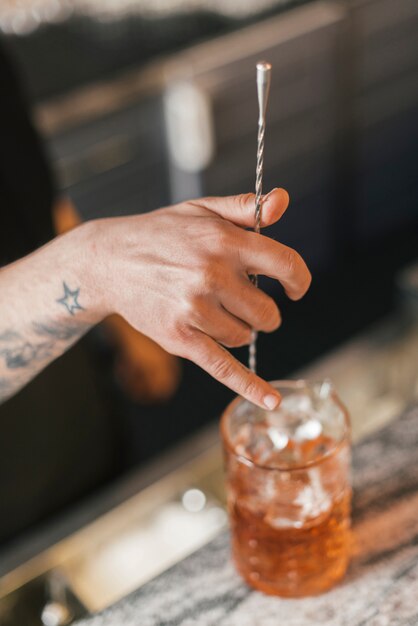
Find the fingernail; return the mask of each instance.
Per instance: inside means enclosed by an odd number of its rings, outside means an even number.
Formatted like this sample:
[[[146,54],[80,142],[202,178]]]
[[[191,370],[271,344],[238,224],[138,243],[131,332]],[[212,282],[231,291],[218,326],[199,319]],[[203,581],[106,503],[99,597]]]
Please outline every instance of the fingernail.
[[[278,405],[280,401],[280,396],[278,396],[273,394],[269,394],[264,397],[263,402],[267,409],[271,410],[275,409]]]
[[[266,202],[273,193],[279,189],[276,187],[274,188],[264,196],[263,201],[264,202]]]

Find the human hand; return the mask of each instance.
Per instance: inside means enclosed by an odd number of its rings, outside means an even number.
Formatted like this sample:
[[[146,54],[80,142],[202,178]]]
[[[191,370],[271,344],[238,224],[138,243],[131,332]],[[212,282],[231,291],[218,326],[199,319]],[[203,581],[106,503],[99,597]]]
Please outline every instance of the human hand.
[[[251,283],[248,274],[263,274],[279,280],[290,299],[297,300],[305,294],[311,282],[311,275],[300,255],[292,249],[263,235],[244,230],[254,223],[254,194],[246,194],[232,197],[199,199],[164,208],[144,215],[98,220],[90,223],[88,239],[97,274],[98,288],[102,295],[102,310],[104,314],[119,313],[135,328],[155,341],[172,354],[190,359],[222,383],[262,408],[274,409],[280,399],[278,392],[234,358],[225,348],[242,346],[250,342],[252,328],[267,332],[277,329],[281,321],[279,310],[274,300]],[[278,221],[288,206],[288,194],[283,189],[274,189],[263,201],[262,227]]]

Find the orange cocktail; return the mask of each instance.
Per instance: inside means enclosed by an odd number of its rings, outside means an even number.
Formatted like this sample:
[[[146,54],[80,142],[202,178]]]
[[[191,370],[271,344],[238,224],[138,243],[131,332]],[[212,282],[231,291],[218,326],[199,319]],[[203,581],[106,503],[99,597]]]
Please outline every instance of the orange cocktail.
[[[329,383],[311,385],[303,381],[274,382],[283,397],[280,407],[272,413],[264,411],[241,399],[236,399],[227,409],[222,417],[221,428],[225,454],[228,506],[231,527],[233,559],[239,572],[249,584],[266,593],[291,597],[310,595],[325,591],[342,578],[348,566],[350,545],[350,514],[351,490],[349,477],[350,461],[350,433],[348,415]]]

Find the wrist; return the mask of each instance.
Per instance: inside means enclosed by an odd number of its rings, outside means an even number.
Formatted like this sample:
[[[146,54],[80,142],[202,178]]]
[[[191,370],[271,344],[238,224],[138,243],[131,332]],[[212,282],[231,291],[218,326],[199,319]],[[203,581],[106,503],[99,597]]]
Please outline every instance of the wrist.
[[[74,287],[80,289],[80,301],[85,312],[85,316],[94,324],[101,322],[105,317],[113,312],[108,301],[105,277],[106,277],[105,258],[100,240],[100,220],[92,220],[82,224],[63,236],[67,241],[67,246],[71,252],[71,265],[74,270]]]

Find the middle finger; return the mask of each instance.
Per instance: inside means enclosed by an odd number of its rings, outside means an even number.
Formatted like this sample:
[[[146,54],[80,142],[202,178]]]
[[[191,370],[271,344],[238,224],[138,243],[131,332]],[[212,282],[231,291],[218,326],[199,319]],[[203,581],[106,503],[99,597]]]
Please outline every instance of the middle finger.
[[[279,309],[273,299],[261,290],[253,285],[248,277],[240,275],[234,285],[234,289],[224,289],[220,294],[220,300],[224,308],[237,318],[241,319],[252,328],[266,332],[271,332],[277,329],[281,323],[281,317]]]

